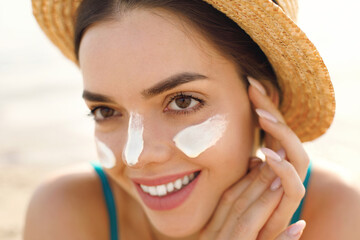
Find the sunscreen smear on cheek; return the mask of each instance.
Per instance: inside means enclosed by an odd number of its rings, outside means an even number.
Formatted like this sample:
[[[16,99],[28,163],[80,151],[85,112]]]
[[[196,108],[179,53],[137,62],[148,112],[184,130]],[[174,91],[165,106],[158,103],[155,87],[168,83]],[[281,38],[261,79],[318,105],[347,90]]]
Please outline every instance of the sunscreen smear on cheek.
[[[144,128],[143,123],[143,118],[140,114],[131,112],[129,121],[128,130],[128,138],[123,153],[123,157],[128,165],[131,166],[135,165],[137,163],[144,146],[143,135]]]
[[[114,167],[116,164],[116,160],[115,156],[110,148],[104,143],[97,139],[95,139],[96,141],[97,150],[99,158],[99,160],[102,166],[109,169]]]
[[[226,129],[227,125],[227,121],[224,116],[220,115],[216,115],[211,117],[202,123],[188,127],[179,132],[173,139],[177,147],[189,157],[194,158],[198,156],[203,152],[215,144],[222,136]]]

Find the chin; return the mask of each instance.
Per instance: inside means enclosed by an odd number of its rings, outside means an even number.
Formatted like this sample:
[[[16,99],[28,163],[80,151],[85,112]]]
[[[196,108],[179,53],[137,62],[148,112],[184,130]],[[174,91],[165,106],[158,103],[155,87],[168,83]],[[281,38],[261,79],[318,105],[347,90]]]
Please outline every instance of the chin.
[[[179,238],[188,237],[193,235],[197,235],[203,228],[207,222],[208,218],[204,216],[195,216],[191,214],[187,216],[180,216],[175,214],[172,216],[167,217],[161,216],[155,217],[149,216],[150,221],[155,229],[163,235],[173,238]]]
[[[188,202],[181,206],[175,209],[167,211],[156,211],[149,209],[150,208],[145,209],[146,214],[152,225],[157,231],[166,236],[174,238],[181,238],[196,235],[201,231],[208,222],[217,204],[217,201],[207,201],[200,204],[196,199],[198,198],[193,198]],[[212,199],[217,199],[213,195]]]

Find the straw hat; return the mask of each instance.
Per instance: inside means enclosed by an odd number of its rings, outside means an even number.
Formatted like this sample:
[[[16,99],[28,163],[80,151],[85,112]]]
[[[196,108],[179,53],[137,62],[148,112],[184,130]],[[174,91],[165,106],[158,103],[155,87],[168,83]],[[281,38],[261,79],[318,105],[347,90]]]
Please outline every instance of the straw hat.
[[[297,0],[279,0],[275,1],[267,0],[203,0],[224,13],[246,31],[265,53],[275,72],[283,95],[283,99],[280,108],[289,127],[295,132],[302,142],[309,141],[321,136],[331,125],[335,111],[335,101],[334,92],[327,68],[315,47],[295,23],[297,12]],[[82,0],[32,0],[33,13],[41,28],[49,38],[61,51],[66,57],[78,65],[74,51],[74,23],[77,9]]]

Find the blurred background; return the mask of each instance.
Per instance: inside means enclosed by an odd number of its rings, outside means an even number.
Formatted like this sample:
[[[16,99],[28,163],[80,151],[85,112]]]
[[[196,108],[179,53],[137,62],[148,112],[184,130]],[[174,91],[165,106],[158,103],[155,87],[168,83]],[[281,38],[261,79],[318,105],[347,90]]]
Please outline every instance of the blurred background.
[[[74,64],[67,60],[51,43],[41,31],[32,15],[31,0],[26,1],[0,1],[0,239],[13,240],[20,239],[27,205],[33,191],[44,178],[56,170],[77,163],[88,162],[97,158],[93,140],[93,120],[86,116],[88,112],[81,98],[82,87],[81,82],[81,74]],[[328,165],[341,164],[336,170],[352,173],[355,178],[355,184],[360,185],[360,145],[358,136],[360,136],[360,36],[359,30],[360,16],[360,2],[356,0],[300,0],[299,25],[318,48],[330,72],[336,93],[337,107],[334,123],[327,133],[316,141],[304,145],[314,162],[326,160]]]

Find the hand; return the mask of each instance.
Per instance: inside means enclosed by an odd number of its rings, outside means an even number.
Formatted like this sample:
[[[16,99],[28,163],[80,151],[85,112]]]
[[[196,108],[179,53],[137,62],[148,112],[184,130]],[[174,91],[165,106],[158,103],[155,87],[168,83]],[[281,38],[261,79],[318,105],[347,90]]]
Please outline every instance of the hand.
[[[248,77],[250,84],[248,91],[251,102],[252,102],[256,112],[259,116],[259,123],[261,128],[266,132],[265,141],[267,146],[275,151],[281,151],[285,159],[285,155],[295,168],[302,181],[305,179],[306,174],[309,163],[309,158],[303,147],[301,142],[294,132],[287,126],[281,113],[270,98],[266,95],[266,91],[260,82],[250,77]]]
[[[265,90],[258,81],[251,79],[252,84],[249,88],[249,96],[260,117],[259,122],[262,129],[266,131],[267,135],[266,144],[271,146],[276,150],[282,149],[282,157],[285,158],[285,152],[290,162],[283,161],[281,157],[270,149],[262,149],[266,156],[267,164],[255,168],[245,177],[225,192],[212,218],[203,231],[200,239],[278,239],[298,239],[301,235],[302,231],[305,226],[303,220],[289,227],[287,227],[289,221],[304,195],[305,191],[302,182],[305,177],[309,159],[298,138],[286,124],[281,114],[271,100],[265,93]],[[288,234],[291,228],[298,228],[299,234],[291,236]],[[279,177],[275,180],[275,174]]]
[[[283,193],[296,185],[302,185],[294,169],[291,174],[286,176],[290,178],[282,187],[277,184],[271,184],[275,178],[275,172],[279,172],[280,178],[286,177],[282,175],[285,171],[278,170],[291,164],[284,160],[275,164],[273,169],[266,162],[255,167],[243,178],[236,183],[225,192],[216,209],[213,216],[201,233],[200,240],[237,240],[241,239],[248,240],[259,239],[259,235],[261,230],[268,220],[281,200]],[[299,239],[305,226],[305,222],[301,221],[284,230],[276,237],[266,239],[268,240],[291,240]],[[276,161],[270,159],[267,161]]]
[[[286,124],[282,115],[271,99],[266,94],[264,87],[257,81],[255,79],[249,78],[250,87],[249,88],[249,97],[253,104],[256,111],[260,117],[259,122],[261,128],[266,132],[265,141],[266,145],[279,152],[281,152],[281,157],[285,159],[286,157],[295,168],[302,182],[305,178],[309,162],[309,158],[302,146],[301,142],[296,135]],[[270,239],[287,226],[290,219],[299,204],[297,198],[303,194],[304,194],[304,189],[298,189],[289,193],[285,192],[280,204],[262,230],[259,236],[259,239]]]

